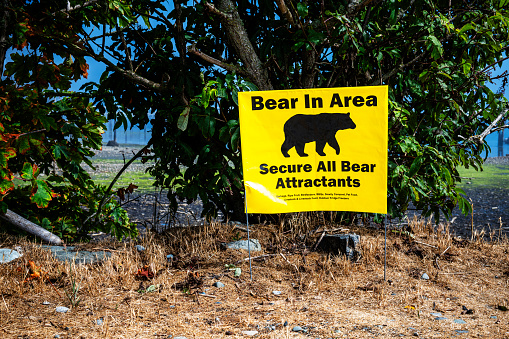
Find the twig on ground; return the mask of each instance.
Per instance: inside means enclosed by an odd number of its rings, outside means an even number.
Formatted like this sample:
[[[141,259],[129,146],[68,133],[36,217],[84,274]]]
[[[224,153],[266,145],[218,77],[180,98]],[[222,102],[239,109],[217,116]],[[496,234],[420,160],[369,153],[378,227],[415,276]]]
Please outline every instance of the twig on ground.
[[[323,231],[320,237],[313,247],[313,251],[317,251],[316,250],[321,242],[323,238],[326,233],[326,231]]]
[[[292,263],[285,257],[283,253],[280,253],[280,255],[287,263],[291,265],[295,268],[297,272],[299,271],[298,266],[297,268],[296,264]]]
[[[269,257],[277,256],[277,254],[263,254],[265,255],[255,256],[257,257],[252,257],[251,260],[256,260]],[[239,260],[234,264],[238,264],[244,261],[248,261],[249,259],[250,258],[246,258]]]
[[[438,249],[438,247],[433,245],[432,245],[422,242],[415,240],[414,241],[414,242],[419,244],[434,248]]]
[[[450,249],[450,246],[449,246],[439,255],[442,256]]]

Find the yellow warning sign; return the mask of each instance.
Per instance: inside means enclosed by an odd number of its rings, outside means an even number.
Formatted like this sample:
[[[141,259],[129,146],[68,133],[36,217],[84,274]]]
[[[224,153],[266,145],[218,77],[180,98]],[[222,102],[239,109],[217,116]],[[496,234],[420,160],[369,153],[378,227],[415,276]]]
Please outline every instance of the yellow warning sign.
[[[247,209],[248,213],[281,213],[305,211],[345,211],[379,213],[386,214],[387,208],[388,86],[383,86],[243,92],[239,94],[241,148]]]

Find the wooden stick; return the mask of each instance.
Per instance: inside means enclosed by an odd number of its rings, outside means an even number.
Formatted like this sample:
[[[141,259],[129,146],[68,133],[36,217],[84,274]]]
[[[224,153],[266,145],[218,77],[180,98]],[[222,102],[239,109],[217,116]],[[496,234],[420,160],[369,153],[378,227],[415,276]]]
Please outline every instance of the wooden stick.
[[[415,240],[413,241],[416,242],[416,243],[424,245],[430,247],[438,249],[438,247],[433,245],[432,245],[422,242]]]
[[[299,271],[297,266],[296,265],[296,264],[290,262],[283,254],[284,253],[280,253],[281,257],[289,264],[293,266],[296,270],[297,272]]]
[[[317,248],[321,242],[323,238],[326,233],[326,231],[323,231],[320,237],[313,247],[313,251],[316,251]]]
[[[263,258],[277,256],[277,254],[263,254],[265,255],[255,256],[257,257],[252,257],[251,260],[255,260]],[[236,264],[240,263],[244,261],[248,261],[249,259],[250,258],[246,258],[239,260],[234,264]]]

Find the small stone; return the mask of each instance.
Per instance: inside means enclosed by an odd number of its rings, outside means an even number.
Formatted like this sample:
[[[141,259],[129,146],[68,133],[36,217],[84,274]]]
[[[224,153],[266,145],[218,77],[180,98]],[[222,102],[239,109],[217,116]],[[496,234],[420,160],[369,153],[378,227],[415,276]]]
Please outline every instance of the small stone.
[[[218,305],[222,303],[218,301],[219,302],[215,302],[215,304],[219,304]]]
[[[55,334],[54,337],[55,338],[60,338],[60,335],[59,334]]]
[[[257,239],[250,239],[250,240],[249,244],[247,240],[242,240],[231,242],[227,244],[226,245],[227,248],[234,249],[239,249],[248,250],[248,243],[249,245],[249,249],[251,252],[260,251],[262,250],[261,245]]]
[[[175,339],[188,339],[186,337],[182,336],[178,336],[178,337],[173,338]]]
[[[454,330],[459,334],[465,334],[470,332],[467,330]]]
[[[56,312],[63,313],[65,313],[69,311],[69,308],[63,306],[59,306],[55,308]]]
[[[281,295],[283,293],[280,291],[273,291],[272,293],[277,296]]]
[[[436,317],[440,317],[443,315],[439,312],[433,312],[435,313],[429,313],[433,316]]]
[[[288,326],[288,321],[285,321],[283,325],[284,327]]]
[[[428,275],[426,274],[428,273],[423,273],[421,277],[422,280],[429,280],[430,279]]]
[[[3,263],[7,263],[16,259],[22,256],[22,254],[21,254],[15,250],[2,248],[1,250],[0,248],[0,264]]]
[[[174,256],[172,254],[168,254],[166,257],[167,261],[170,262],[174,260]]]
[[[43,301],[42,304],[43,305],[50,305],[51,303],[47,301]]]
[[[96,320],[96,324],[99,326],[101,326],[103,323],[103,318],[100,318]]]
[[[299,326],[294,326],[292,329],[293,332],[300,332],[304,330]]]
[[[136,245],[136,248],[138,252],[142,252],[146,250],[145,247],[144,247],[141,245]]]
[[[497,319],[497,316],[490,316],[491,319]]]
[[[467,323],[463,320],[461,319],[454,319],[453,322],[457,324],[465,324]]]
[[[434,319],[439,321],[441,320],[445,320],[448,318],[444,317],[437,317]]]
[[[214,287],[219,288],[225,287],[225,285],[221,282],[217,281],[219,282],[214,282],[213,285]]]
[[[254,330],[250,330],[252,331],[242,331],[242,335],[243,334],[247,336],[254,336],[258,334],[258,331]]]

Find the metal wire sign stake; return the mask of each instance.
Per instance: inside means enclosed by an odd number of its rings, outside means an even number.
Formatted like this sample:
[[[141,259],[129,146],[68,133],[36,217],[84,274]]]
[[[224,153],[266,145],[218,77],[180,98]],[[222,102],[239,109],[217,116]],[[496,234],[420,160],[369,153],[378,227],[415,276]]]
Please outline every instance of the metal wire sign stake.
[[[245,208],[248,237],[248,245],[251,279],[252,273],[251,252],[248,213],[272,214],[314,211],[344,211],[387,214],[388,128],[388,86],[353,87],[239,92],[238,98],[243,177],[245,192]]]

